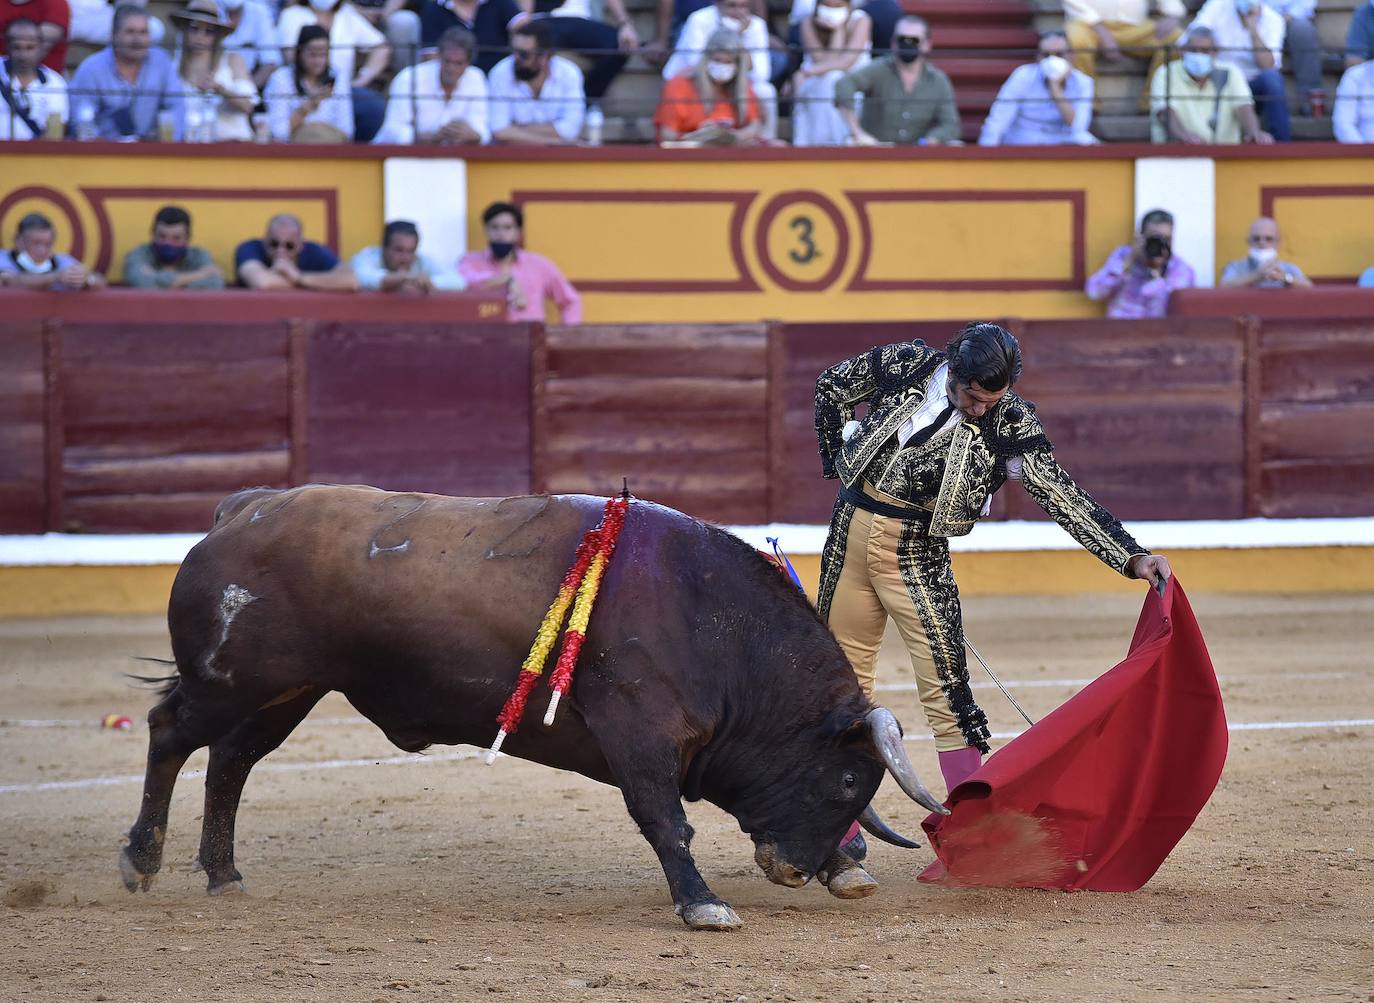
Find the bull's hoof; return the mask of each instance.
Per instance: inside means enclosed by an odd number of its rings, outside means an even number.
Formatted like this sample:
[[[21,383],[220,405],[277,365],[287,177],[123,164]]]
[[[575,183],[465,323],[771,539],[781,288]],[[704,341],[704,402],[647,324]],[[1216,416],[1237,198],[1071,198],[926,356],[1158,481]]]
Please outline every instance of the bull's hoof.
[[[855,866],[832,875],[827,883],[827,887],[831,895],[843,899],[855,899],[870,896],[878,891],[880,885],[863,867]]]
[[[137,869],[130,856],[127,847],[120,852],[119,865],[120,875],[125,888],[132,894],[140,890],[146,892],[150,889],[154,876],[153,874],[144,874]]]
[[[689,928],[697,930],[732,930],[740,928],[743,924],[738,915],[727,904],[721,903],[702,902],[687,906],[681,912],[681,917]]]
[[[212,885],[207,888],[207,894],[211,896],[247,896],[248,892],[244,881],[240,879],[216,885]]]

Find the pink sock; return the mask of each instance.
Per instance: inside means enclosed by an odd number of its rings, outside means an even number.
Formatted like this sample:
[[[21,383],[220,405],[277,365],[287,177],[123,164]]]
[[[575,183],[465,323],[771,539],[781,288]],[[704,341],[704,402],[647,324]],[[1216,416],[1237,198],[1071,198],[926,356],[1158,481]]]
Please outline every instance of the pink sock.
[[[982,760],[981,754],[978,749],[971,747],[938,753],[939,763],[945,782],[947,791],[951,791],[980,768]]]

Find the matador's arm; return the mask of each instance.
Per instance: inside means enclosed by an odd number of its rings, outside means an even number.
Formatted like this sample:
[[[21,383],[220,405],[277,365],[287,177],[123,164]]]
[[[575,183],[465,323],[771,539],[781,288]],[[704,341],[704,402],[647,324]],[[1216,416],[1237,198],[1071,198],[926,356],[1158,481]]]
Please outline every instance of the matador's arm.
[[[1127,577],[1132,577],[1128,566],[1133,557],[1150,553],[1130,535],[1116,518],[1076,484],[1070,476],[1058,463],[1050,448],[1031,449],[1023,455],[1022,484],[1037,504],[1087,550],[1110,567]]]
[[[841,362],[824,371],[817,379],[815,402],[815,420],[823,478],[836,478],[835,459],[843,444],[842,433],[845,424],[854,418],[854,405],[875,391],[882,361],[882,347]]]

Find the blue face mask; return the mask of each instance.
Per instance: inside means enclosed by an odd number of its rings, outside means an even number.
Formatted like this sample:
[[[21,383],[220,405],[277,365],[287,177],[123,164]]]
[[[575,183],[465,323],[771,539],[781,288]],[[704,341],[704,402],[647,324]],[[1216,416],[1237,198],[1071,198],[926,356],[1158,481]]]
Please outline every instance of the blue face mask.
[[[1185,51],[1182,55],[1182,61],[1185,71],[1191,76],[1195,78],[1205,77],[1211,74],[1214,64],[1214,59],[1211,54],[1191,51]]]

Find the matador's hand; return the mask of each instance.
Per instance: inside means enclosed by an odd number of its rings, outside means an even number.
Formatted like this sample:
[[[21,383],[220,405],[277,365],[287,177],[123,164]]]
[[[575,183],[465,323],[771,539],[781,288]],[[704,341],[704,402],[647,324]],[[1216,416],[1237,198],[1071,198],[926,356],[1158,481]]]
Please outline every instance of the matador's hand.
[[[1166,558],[1161,555],[1137,555],[1131,559],[1128,568],[1133,578],[1146,580],[1157,585],[1165,581],[1172,576],[1172,571]]]

